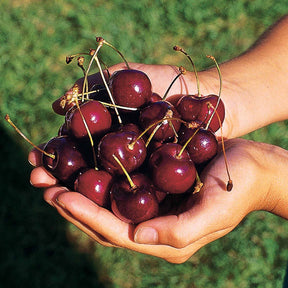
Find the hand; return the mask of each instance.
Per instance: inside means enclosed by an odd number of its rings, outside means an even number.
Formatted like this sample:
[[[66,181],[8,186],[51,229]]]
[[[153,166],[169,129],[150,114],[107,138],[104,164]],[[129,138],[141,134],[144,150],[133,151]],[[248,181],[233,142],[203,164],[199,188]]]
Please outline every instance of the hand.
[[[287,151],[268,144],[258,143],[241,139],[228,140],[225,147],[230,171],[234,184],[234,189],[230,193],[225,190],[227,178],[224,162],[223,154],[219,153],[215,159],[206,167],[201,176],[204,185],[200,193],[194,195],[189,200],[185,211],[178,215],[174,215],[159,217],[140,224],[136,227],[121,221],[109,211],[100,207],[80,194],[75,192],[69,191],[65,188],[58,185],[56,180],[52,177],[40,166],[33,170],[31,176],[31,184],[37,187],[50,187],[44,191],[44,197],[47,202],[56,208],[61,215],[89,235],[95,240],[105,246],[121,247],[162,258],[173,263],[180,263],[184,262],[203,246],[223,236],[233,230],[246,215],[255,210],[266,210],[287,218],[285,206],[288,202],[287,195],[282,200],[281,191],[287,191],[287,187],[277,187],[271,188],[271,184],[275,175],[275,169],[282,165],[285,167],[287,162]],[[39,155],[38,151],[32,151],[29,156],[30,162],[34,165],[39,165]],[[285,180],[284,171],[282,175],[276,175]]]

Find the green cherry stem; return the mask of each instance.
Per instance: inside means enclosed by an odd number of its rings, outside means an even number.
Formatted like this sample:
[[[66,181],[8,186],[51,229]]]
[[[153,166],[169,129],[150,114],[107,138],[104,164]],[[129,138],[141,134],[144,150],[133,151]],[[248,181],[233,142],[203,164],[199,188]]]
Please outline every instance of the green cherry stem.
[[[195,74],[197,86],[197,92],[199,97],[200,95],[200,86],[198,74],[195,63],[194,62],[188,53],[181,47],[177,45],[172,48],[176,51],[178,51],[182,53],[187,57],[191,64]]]
[[[162,99],[164,102],[166,99],[168,94],[171,89],[171,88],[176,81],[180,76],[185,74],[186,73],[186,69],[182,66],[180,66],[179,69],[180,74],[179,72],[177,75],[173,80],[166,91]]]
[[[55,159],[56,156],[54,154],[48,153],[40,148],[27,138],[13,122],[10,118],[10,117],[7,113],[5,116],[5,120],[12,126],[19,135],[23,138],[31,145],[36,149],[45,155],[53,159]]]
[[[112,154],[114,155],[112,155],[114,159],[118,164],[121,168],[123,172],[127,178],[127,179],[132,190],[136,189],[137,187],[132,180],[129,174],[121,162],[116,155]]]
[[[220,84],[219,89],[218,99],[213,112],[206,125],[206,128],[207,130],[214,116],[219,105],[221,99],[222,85],[222,77],[221,73],[220,68],[214,56],[208,55],[206,57],[213,60],[216,66],[218,72]]]

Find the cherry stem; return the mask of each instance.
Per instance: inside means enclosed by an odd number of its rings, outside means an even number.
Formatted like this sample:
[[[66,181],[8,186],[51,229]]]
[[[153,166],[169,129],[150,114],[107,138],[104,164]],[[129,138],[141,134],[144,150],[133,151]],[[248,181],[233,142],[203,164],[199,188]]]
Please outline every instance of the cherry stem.
[[[82,91],[82,103],[84,100],[84,95],[85,91],[87,94],[89,90],[88,81],[88,75],[92,65],[94,58],[97,54],[100,49],[103,45],[103,44],[101,41],[98,45],[97,49],[92,51],[93,50],[90,50],[90,54],[93,53],[89,63],[88,66],[88,67],[85,73],[83,86]]]
[[[230,175],[229,171],[227,158],[226,156],[224,140],[223,133],[222,125],[220,117],[218,113],[215,109],[214,107],[213,107],[218,120],[220,124],[221,136],[221,142],[222,148],[224,159],[226,169],[228,177],[228,181],[226,187],[227,191],[229,191],[230,192],[233,188],[233,182]]]
[[[181,157],[181,156],[186,148],[187,146],[194,137],[198,132],[200,128],[200,125],[186,142],[183,146],[179,153],[177,157]]]
[[[99,42],[101,42],[112,48],[114,50],[119,54],[125,63],[125,64],[127,67],[127,69],[130,69],[130,67],[127,61],[124,56],[118,49],[108,42],[101,37],[96,37],[96,41]]]
[[[67,56],[66,57],[66,64],[69,64],[75,57],[83,55],[91,55],[88,53],[78,53],[73,55]]]
[[[130,107],[123,106],[109,103],[104,102],[100,101],[99,102],[105,106],[110,107],[116,108],[114,107],[116,107],[123,110],[136,111],[140,110],[138,108]]]
[[[136,189],[137,187],[132,180],[129,174],[121,162],[115,154],[112,155],[115,160],[121,168],[127,178],[127,179],[132,190]]]
[[[79,104],[77,100],[76,103],[77,109],[78,109],[84,125],[88,135],[91,145],[93,158],[95,168],[94,166],[95,171],[96,170],[98,170],[97,164],[97,160],[96,153],[94,147],[94,143],[93,138],[90,131],[84,116],[82,112]]]
[[[196,172],[196,185],[195,183],[193,194],[199,193],[204,184],[202,182],[199,175],[197,169]]]
[[[176,51],[180,51],[181,52],[187,57],[191,64],[193,68],[195,74],[197,86],[197,92],[199,97],[200,95],[200,86],[198,74],[196,67],[193,60],[192,59],[188,53],[181,47],[177,45],[172,48]]]
[[[78,65],[82,70],[84,74],[84,78],[86,74],[86,72],[84,66],[84,60],[85,60],[83,56],[81,56],[77,58]]]
[[[159,120],[158,120],[150,125],[140,134],[139,135],[136,139],[129,144],[129,149],[131,149],[132,150],[136,142],[141,138],[152,128],[156,125],[160,123],[162,124],[165,121],[172,121],[174,120],[179,121],[184,124],[187,125],[189,125],[189,123],[179,118],[173,117],[165,117]]]
[[[221,99],[222,85],[222,77],[221,73],[220,68],[214,56],[208,55],[206,57],[213,60],[216,66],[218,72],[220,84],[218,98],[217,102],[215,106],[215,108],[210,118],[207,123],[206,128],[207,130],[214,116],[219,105]]]
[[[186,69],[182,66],[179,67],[179,72],[181,73],[177,74],[177,75],[173,80],[166,91],[162,99],[163,101],[166,100],[167,96],[173,85],[180,76],[186,73]]]
[[[158,124],[154,129],[147,140],[145,144],[146,148],[147,148],[153,137],[161,126],[162,126],[163,122],[159,123]]]
[[[107,82],[103,73],[103,71],[101,65],[97,56],[95,52],[92,58],[93,59],[95,60],[99,69],[100,74],[106,89],[108,93],[109,97],[111,101],[114,106],[114,109],[118,119],[118,121],[120,125],[122,124],[122,120],[120,116],[119,112],[116,106],[114,99],[110,90],[108,86]],[[101,41],[99,44],[100,45]]]
[[[14,128],[19,135],[23,138],[31,145],[36,149],[47,156],[53,159],[55,159],[55,155],[50,153],[48,153],[40,148],[28,139],[18,128],[13,122],[10,118],[10,117],[7,113],[5,116],[5,120]]]

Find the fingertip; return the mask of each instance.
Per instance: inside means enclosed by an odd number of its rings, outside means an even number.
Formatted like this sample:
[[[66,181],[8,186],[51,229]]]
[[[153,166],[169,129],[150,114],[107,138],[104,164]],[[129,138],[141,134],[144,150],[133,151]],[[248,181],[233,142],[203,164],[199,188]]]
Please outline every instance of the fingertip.
[[[158,244],[158,231],[151,227],[142,227],[138,229],[137,229],[134,235],[134,241],[139,244]]]
[[[46,202],[51,205],[55,207],[56,200],[60,194],[70,191],[65,187],[63,186],[54,186],[50,188],[49,188],[44,191],[44,193],[43,197]]]
[[[35,148],[34,148],[29,152],[28,157],[28,161],[32,166],[37,167],[42,165],[42,152]],[[41,149],[43,149],[45,145],[45,143],[44,143],[37,146]]]
[[[30,176],[30,183],[35,187],[40,188],[44,188],[49,187],[54,185],[58,183],[57,179],[47,172],[44,168],[45,167],[39,166],[41,167],[37,167],[32,170]]]

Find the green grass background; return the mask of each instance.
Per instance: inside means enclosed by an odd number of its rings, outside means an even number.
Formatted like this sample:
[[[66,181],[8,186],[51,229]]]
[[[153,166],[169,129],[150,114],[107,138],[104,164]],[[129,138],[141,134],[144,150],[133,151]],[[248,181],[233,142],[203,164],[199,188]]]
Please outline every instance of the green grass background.
[[[102,36],[121,50],[128,60],[149,63],[188,64],[179,53],[173,52],[172,47],[177,44],[185,48],[192,56],[198,68],[203,69],[212,64],[204,56],[211,53],[220,62],[236,56],[250,46],[269,25],[288,12],[288,1],[239,0],[235,1],[199,1],[122,0],[110,1],[18,0],[2,0],[0,4],[0,70],[1,74],[0,89],[0,119],[7,113],[34,142],[40,143],[55,135],[63,119],[52,112],[51,103],[65,92],[83,74],[75,65],[65,65],[65,56],[95,47],[95,36]],[[0,204],[0,288],[39,287],[67,287],[71,288],[88,287],[134,287],[184,288],[221,287],[281,287],[288,258],[288,222],[268,213],[258,212],[250,215],[230,234],[204,247],[184,264],[174,265],[153,257],[119,249],[105,248],[93,242],[81,232],[61,218],[42,198],[42,190],[33,188],[28,181],[31,168],[27,162],[27,155],[30,147],[1,119],[0,124],[0,182],[1,197]],[[250,139],[272,143],[288,149],[288,133],[287,122],[280,122],[245,136]],[[119,56],[107,47],[101,54],[106,63],[110,65],[120,61]]]

